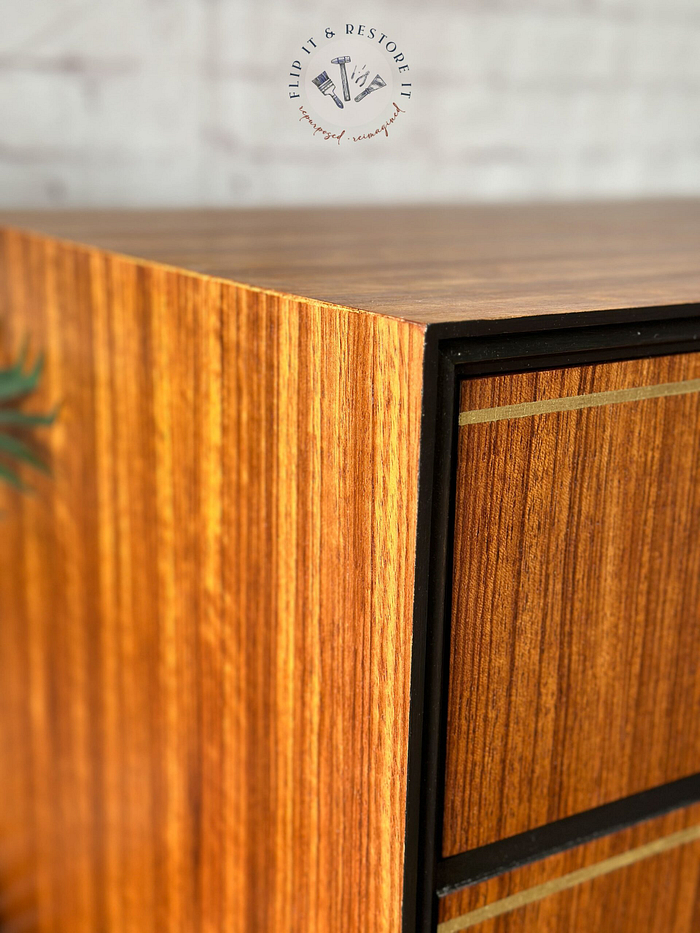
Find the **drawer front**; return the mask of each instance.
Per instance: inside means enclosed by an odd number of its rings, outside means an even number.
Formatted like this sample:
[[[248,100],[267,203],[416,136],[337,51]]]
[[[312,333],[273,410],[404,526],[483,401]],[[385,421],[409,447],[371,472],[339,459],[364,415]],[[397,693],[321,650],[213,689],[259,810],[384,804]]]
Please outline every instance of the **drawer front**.
[[[696,933],[700,926],[700,806],[694,806],[596,840],[447,895],[440,900],[438,933],[649,933]]]
[[[456,492],[443,855],[447,857],[700,771],[700,353],[475,379],[462,382]]]

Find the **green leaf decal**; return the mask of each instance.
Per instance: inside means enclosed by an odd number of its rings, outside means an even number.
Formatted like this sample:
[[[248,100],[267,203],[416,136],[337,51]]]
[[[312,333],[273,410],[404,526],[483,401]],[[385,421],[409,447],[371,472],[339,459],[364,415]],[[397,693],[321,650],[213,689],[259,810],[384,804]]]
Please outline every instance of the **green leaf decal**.
[[[46,414],[26,413],[17,409],[5,408],[0,407],[0,424],[14,425],[20,427],[49,426],[53,424],[59,411],[55,409],[51,412]]]
[[[0,426],[6,426],[12,433],[6,431],[0,432],[0,480],[19,490],[26,491],[26,486],[14,468],[13,462],[28,464],[37,469],[49,473],[48,467],[36,453],[26,439],[17,435],[24,434],[32,428],[52,425],[58,414],[58,407],[47,413],[27,412],[19,408],[19,403],[37,389],[42,374],[44,362],[43,356],[39,356],[31,369],[26,369],[28,354],[28,341],[25,339],[16,362],[9,367],[0,370]]]
[[[18,475],[8,467],[0,463],[0,478],[3,479],[12,486],[22,491],[25,491],[25,487]]]
[[[0,454],[5,454],[30,464],[43,472],[48,473],[48,467],[27,444],[12,435],[0,434]]]
[[[29,394],[37,387],[43,367],[43,358],[39,357],[33,369],[26,373],[16,366],[6,370],[0,370],[0,402],[19,398]]]

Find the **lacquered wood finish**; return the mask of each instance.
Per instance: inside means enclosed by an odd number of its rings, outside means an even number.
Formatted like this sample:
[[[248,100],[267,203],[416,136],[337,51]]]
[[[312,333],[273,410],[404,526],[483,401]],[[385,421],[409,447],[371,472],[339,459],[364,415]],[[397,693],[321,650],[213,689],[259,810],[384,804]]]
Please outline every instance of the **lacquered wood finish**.
[[[676,834],[700,824],[700,805],[696,805],[601,838],[448,895],[440,900],[438,933],[455,933],[462,929],[477,933],[623,933],[694,933],[700,926],[700,840],[677,844]],[[551,894],[476,924],[471,913],[490,906],[494,912],[509,907],[506,897],[539,896],[538,886],[547,884],[553,887],[565,883],[569,874],[583,875],[605,866],[606,861],[622,855],[637,860],[626,866]],[[648,856],[645,851],[649,844],[671,844],[667,851]]]
[[[459,430],[443,855],[452,855],[700,771],[700,678],[700,538],[700,392],[462,426]],[[464,380],[461,392],[462,411],[683,381],[700,378],[700,353],[541,372]]]
[[[2,351],[9,356],[28,332],[34,348],[47,350],[47,376],[37,406],[64,400],[59,424],[45,435],[54,477],[28,476],[37,492],[26,499],[3,490],[0,534],[0,910],[7,929],[61,933],[194,932],[399,933],[401,912],[423,332],[419,326],[269,294],[19,233],[5,233],[0,240]]]
[[[537,205],[494,205],[251,210],[2,212],[0,221],[154,261],[252,285],[426,323],[503,319],[546,314],[700,302],[700,199]]]

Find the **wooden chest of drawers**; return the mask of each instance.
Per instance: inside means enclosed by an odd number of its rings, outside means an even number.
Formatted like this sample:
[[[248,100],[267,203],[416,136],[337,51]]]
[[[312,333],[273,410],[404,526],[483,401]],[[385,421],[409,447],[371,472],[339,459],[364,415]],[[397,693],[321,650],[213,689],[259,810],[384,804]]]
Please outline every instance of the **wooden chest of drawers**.
[[[533,207],[5,214],[0,239],[0,353],[10,356],[25,335],[47,355],[43,402],[63,402],[59,424],[42,436],[53,471],[25,498],[3,490],[0,531],[0,929],[72,933],[214,933],[536,933],[696,933],[700,913],[700,201]]]

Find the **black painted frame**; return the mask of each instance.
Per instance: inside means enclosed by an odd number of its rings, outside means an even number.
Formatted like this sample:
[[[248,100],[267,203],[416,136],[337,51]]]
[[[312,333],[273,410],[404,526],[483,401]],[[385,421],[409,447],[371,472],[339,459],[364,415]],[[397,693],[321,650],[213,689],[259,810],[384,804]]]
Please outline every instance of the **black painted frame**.
[[[687,352],[700,351],[700,303],[608,311],[571,313],[503,320],[429,325],[426,334],[420,459],[406,821],[402,933],[435,933],[439,895],[644,820],[700,800],[700,775],[695,775],[447,859],[440,859],[443,801],[447,693],[443,673],[448,671],[452,553],[455,490],[457,417],[459,384],[462,378],[493,373],[510,373]]]

